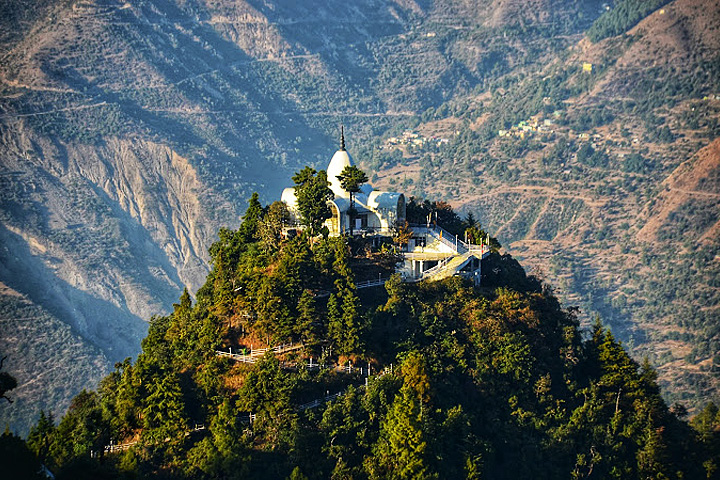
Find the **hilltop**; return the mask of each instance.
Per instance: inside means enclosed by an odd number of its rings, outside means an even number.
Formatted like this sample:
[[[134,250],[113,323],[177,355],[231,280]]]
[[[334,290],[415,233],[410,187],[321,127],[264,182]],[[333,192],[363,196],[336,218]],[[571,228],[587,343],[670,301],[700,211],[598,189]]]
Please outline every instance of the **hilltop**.
[[[377,247],[345,237],[311,238],[305,233],[288,240],[261,235],[272,213],[256,209],[252,201],[239,230],[224,229],[212,249],[213,267],[195,302],[185,290],[169,316],[153,317],[138,360],[118,363],[96,392],[84,391],[73,400],[69,411],[55,427],[52,416],[43,413],[25,443],[7,433],[0,437],[0,454],[13,444],[19,461],[12,462],[13,474],[27,474],[41,462],[60,478],[336,478],[569,478],[596,475],[606,478],[713,478],[720,453],[717,448],[718,408],[711,403],[690,425],[683,420],[687,413],[679,404],[669,410],[661,397],[651,365],[635,363],[610,332],[597,322],[585,339],[580,332],[575,309],[562,309],[548,287],[527,274],[511,256],[493,253],[485,259],[481,285],[456,277],[434,282],[406,283],[396,274],[382,286],[359,290],[355,283],[357,250],[378,259],[393,243]]]
[[[238,226],[238,201],[254,190],[275,199],[283,182],[301,163],[322,163],[340,121],[351,127],[357,145],[396,122],[477,84],[496,63],[498,75],[507,70],[501,57],[520,52],[496,51],[500,46],[470,48],[476,34],[491,40],[494,31],[467,14],[472,5],[405,3],[378,7],[374,2],[359,2],[349,9],[345,2],[328,2],[310,10],[301,5],[256,5],[250,2],[123,2],[102,1],[4,2],[0,68],[2,191],[3,282],[60,322],[70,326],[74,337],[107,358],[107,366],[137,352],[150,315],[163,312],[184,287],[196,292],[208,270],[208,249],[220,225]],[[17,369],[32,360],[6,340],[15,336],[13,298],[3,297],[10,307],[3,321],[2,352],[9,353],[8,368]],[[585,8],[569,1],[538,4],[547,11],[543,18],[566,19]],[[19,399],[38,397],[28,382],[43,371],[39,366],[20,379]],[[33,418],[39,406],[17,401],[10,416]],[[590,20],[565,24],[558,32],[579,31]],[[506,16],[491,14],[506,4],[482,5],[497,23]],[[47,350],[57,349],[50,335],[35,338]],[[68,396],[55,407],[64,410]],[[97,380],[103,370],[93,369]]]

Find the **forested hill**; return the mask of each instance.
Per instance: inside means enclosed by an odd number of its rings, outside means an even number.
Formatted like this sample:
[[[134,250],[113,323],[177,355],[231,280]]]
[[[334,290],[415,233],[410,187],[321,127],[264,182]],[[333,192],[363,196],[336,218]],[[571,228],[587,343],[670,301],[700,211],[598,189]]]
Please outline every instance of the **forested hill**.
[[[587,327],[598,313],[637,360],[646,356],[657,369],[667,402],[681,401],[693,414],[720,391],[720,260],[720,155],[720,0],[435,0],[282,2],[270,0],[0,0],[0,354],[17,377],[16,402],[0,411],[0,421],[24,435],[41,409],[65,412],[73,395],[97,383],[119,361],[138,354],[152,315],[166,315],[184,288],[194,294],[203,284],[210,267],[209,248],[221,226],[238,227],[245,197],[255,190],[266,203],[278,198],[293,172],[307,164],[323,169],[335,149],[339,124],[345,124],[349,151],[377,188],[446,201],[464,216],[471,212],[518,259],[553,285],[564,304],[580,306],[579,319]]]
[[[30,479],[42,461],[58,478],[279,479],[367,478],[374,479],[446,478],[539,479],[586,478],[647,479],[718,478],[720,461],[720,414],[712,403],[688,425],[681,405],[669,409],[661,397],[654,372],[647,362],[639,365],[598,321],[585,335],[579,329],[575,311],[562,308],[548,286],[529,276],[511,256],[494,253],[486,260],[480,288],[456,276],[440,282],[404,283],[395,275],[382,287],[358,289],[355,281],[384,272],[396,261],[391,243],[378,246],[343,238],[282,240],[271,233],[281,208],[278,203],[263,210],[254,198],[239,230],[223,230],[212,250],[213,268],[194,301],[185,291],[169,316],[154,317],[137,360],[118,363],[96,391],[82,391],[56,426],[51,415],[43,414],[25,443],[8,432],[0,438],[1,451],[15,456],[2,458],[4,473]],[[279,347],[257,356],[250,351],[275,345]]]

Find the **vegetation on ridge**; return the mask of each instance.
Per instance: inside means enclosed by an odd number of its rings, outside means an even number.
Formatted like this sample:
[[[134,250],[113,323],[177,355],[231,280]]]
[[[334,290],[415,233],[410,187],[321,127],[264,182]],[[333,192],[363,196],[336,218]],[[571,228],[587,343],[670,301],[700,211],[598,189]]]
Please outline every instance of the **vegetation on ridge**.
[[[613,8],[609,9],[606,13],[599,17],[587,31],[587,36],[594,42],[610,37],[622,34],[629,30],[650,13],[668,3],[670,0],[654,0],[650,1],[642,0],[620,0],[615,3]]]
[[[271,208],[262,209],[253,197],[240,229],[220,231],[220,240],[212,246],[213,268],[194,303],[186,290],[170,315],[153,319],[138,360],[119,363],[96,392],[81,392],[56,427],[51,416],[43,414],[23,447],[11,433],[0,438],[3,455],[29,448],[35,459],[26,464],[31,471],[42,462],[59,478],[397,478],[718,478],[720,416],[713,404],[688,425],[682,407],[668,408],[660,396],[654,372],[647,362],[639,366],[599,321],[584,339],[573,309],[562,309],[549,288],[530,276],[510,256],[494,253],[486,260],[481,288],[455,277],[438,283],[405,284],[394,275],[383,288],[357,290],[355,280],[359,251],[380,261],[385,255],[341,237],[308,242],[304,235],[265,245],[259,231]],[[276,355],[269,351],[253,363],[236,362],[215,352],[232,349],[236,352],[303,340],[304,349]],[[117,452],[104,450],[112,442],[133,444]]]
[[[236,201],[257,189],[264,200],[277,197],[281,180],[301,162],[324,167],[339,121],[352,131],[352,154],[372,174],[374,186],[447,201],[464,214],[474,213],[523,263],[548,276],[566,305],[580,305],[586,326],[596,311],[638,359],[646,355],[658,371],[667,403],[680,399],[694,414],[720,391],[720,301],[717,223],[719,204],[712,184],[676,186],[694,194],[685,197],[665,181],[678,166],[695,165],[695,154],[719,135],[718,10],[702,0],[674,0],[630,31],[625,31],[660,3],[653,1],[617,0],[608,13],[604,0],[521,2],[356,2],[352,10],[333,0],[309,7],[302,2],[172,1],[115,3],[106,1],[58,2],[17,0],[1,7],[2,39],[3,170],[0,174],[1,219],[14,233],[2,232],[8,248],[0,263],[18,266],[1,279],[57,319],[29,324],[15,298],[3,296],[3,352],[14,364],[31,365],[44,376],[18,374],[17,402],[0,413],[13,429],[25,433],[40,407],[64,413],[72,395],[96,381],[116,361],[137,353],[148,312],[163,312],[182,291],[182,283],[198,288],[205,276],[203,255],[220,224],[237,225]],[[277,203],[258,235],[263,249],[273,244],[285,213]],[[60,322],[89,327],[73,340],[85,342],[79,354],[54,327]],[[549,131],[518,137],[500,136],[498,131],[530,126],[533,116]],[[585,35],[591,25],[619,28],[618,35],[593,44]],[[419,134],[418,143],[391,147],[384,140],[401,136],[407,128]],[[58,277],[78,287],[79,296],[45,295],[63,284]],[[196,187],[166,181],[186,174],[199,175]],[[117,304],[139,308],[133,317],[118,315]],[[645,223],[657,225],[657,236],[646,235]],[[664,204],[670,216],[653,218]],[[167,170],[166,158],[184,165]],[[184,206],[204,206],[194,216]],[[65,313],[51,308],[71,304]],[[710,168],[698,172],[712,180]]]

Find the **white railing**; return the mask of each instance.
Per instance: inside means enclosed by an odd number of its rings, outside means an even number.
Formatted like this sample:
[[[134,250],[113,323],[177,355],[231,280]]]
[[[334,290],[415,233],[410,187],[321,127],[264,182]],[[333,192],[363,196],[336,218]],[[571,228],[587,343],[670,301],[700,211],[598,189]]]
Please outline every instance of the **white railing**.
[[[218,356],[231,358],[232,360],[239,361],[245,363],[255,363],[259,357],[257,356],[246,355],[240,354],[235,354],[227,352],[221,351],[216,351],[216,355]]]
[[[138,444],[140,442],[136,440],[136,441],[129,442],[121,444],[115,444],[111,441],[109,445],[104,446],[104,452],[109,453],[114,453],[124,451]],[[204,424],[196,424],[193,428],[189,430],[184,432],[183,436],[186,437],[190,435],[191,433],[207,429]],[[168,438],[164,441],[166,442],[170,441],[170,438]]]
[[[386,236],[390,237],[395,236],[396,230],[391,228],[377,227],[362,227],[358,229],[353,229],[353,236],[366,235],[375,235]],[[349,228],[348,231],[349,234]]]
[[[343,392],[339,392],[334,394],[328,395],[322,398],[313,400],[313,401],[298,406],[298,410],[302,411],[305,410],[315,408],[325,403],[333,400],[342,396]]]
[[[358,289],[371,287],[376,286],[384,285],[388,280],[387,278],[385,279],[379,278],[376,280],[369,280],[361,282],[356,283],[356,288]]]
[[[107,453],[112,453],[119,452],[127,450],[133,446],[138,444],[138,441],[135,441],[122,444],[115,444],[111,443],[111,444],[104,447],[104,451]]]
[[[436,239],[457,253],[466,253],[469,249],[468,245],[457,237],[456,235],[452,234],[441,227],[436,225],[427,226],[419,225],[411,225],[411,229],[415,232],[419,233],[423,233],[431,235]]]
[[[457,253],[462,254],[469,252],[480,252],[483,257],[489,252],[489,246],[484,244],[474,244],[463,241],[458,236],[451,233],[439,226],[435,225],[429,225],[431,226],[413,224],[411,227],[414,232],[429,234]]]
[[[443,270],[452,259],[457,257],[447,257],[441,261],[436,265],[425,271],[421,273],[419,279],[427,278]]]
[[[230,358],[236,361],[247,363],[254,363],[267,352],[271,350],[275,353],[280,354],[299,349],[304,348],[304,343],[290,343],[288,344],[283,344],[275,346],[271,348],[251,349],[249,354],[242,354],[232,353],[231,349],[227,352],[219,350],[215,352],[217,356],[226,357]]]

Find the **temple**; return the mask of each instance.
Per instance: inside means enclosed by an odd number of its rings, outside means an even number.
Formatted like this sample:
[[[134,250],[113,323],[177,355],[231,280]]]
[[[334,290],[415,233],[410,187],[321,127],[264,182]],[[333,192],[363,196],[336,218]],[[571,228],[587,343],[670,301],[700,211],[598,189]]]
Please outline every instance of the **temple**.
[[[354,235],[381,234],[390,236],[393,228],[405,222],[406,212],[405,196],[401,193],[395,192],[386,192],[375,190],[367,183],[360,186],[360,192],[353,195],[355,213],[352,217],[352,230]],[[340,149],[335,152],[327,168],[327,177],[334,197],[329,203],[333,216],[324,223],[331,236],[338,236],[349,232],[351,219],[349,214],[350,204],[350,194],[341,187],[338,177],[346,167],[354,165],[352,158],[345,148],[344,130],[341,130]],[[299,224],[300,215],[297,209],[297,201],[294,187],[290,187],[283,190],[281,200],[287,204],[293,223]]]
[[[355,212],[352,216],[353,228],[350,228],[351,216],[349,212],[351,205],[350,193],[343,189],[338,178],[346,167],[354,165],[353,160],[345,148],[344,130],[341,130],[340,147],[333,156],[327,168],[327,178],[334,196],[329,202],[333,216],[324,223],[331,236],[341,236],[352,231],[353,235],[373,236],[375,240],[393,236],[397,227],[406,224],[406,207],[405,198],[402,193],[377,191],[367,184],[362,185],[359,192],[353,195]],[[472,279],[476,284],[480,284],[481,272],[481,262],[489,253],[489,239],[478,244],[467,243],[438,226],[429,222],[423,225],[411,225],[411,237],[402,252],[403,260],[397,267],[396,271],[400,273],[405,281],[438,280],[451,276],[461,276]],[[294,188],[290,187],[283,190],[281,200],[287,204],[291,217],[292,228],[302,228],[300,224],[301,216],[297,208],[297,201]],[[381,280],[358,285],[358,289],[385,282]]]

